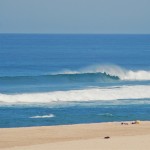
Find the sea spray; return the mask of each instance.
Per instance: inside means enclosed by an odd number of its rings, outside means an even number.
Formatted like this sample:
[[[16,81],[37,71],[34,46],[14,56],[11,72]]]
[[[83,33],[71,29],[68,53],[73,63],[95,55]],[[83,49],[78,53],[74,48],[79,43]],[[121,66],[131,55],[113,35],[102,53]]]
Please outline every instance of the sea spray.
[[[145,80],[150,80],[150,71],[148,70],[134,70],[126,69],[122,67],[115,65],[91,65],[93,66],[89,66],[81,69],[77,71],[71,70],[66,70],[55,73],[54,73],[55,75],[60,74],[84,74],[89,73],[91,74],[100,73],[104,74],[103,73],[113,77],[117,77],[122,80],[133,80],[131,81],[140,80],[138,81]]]

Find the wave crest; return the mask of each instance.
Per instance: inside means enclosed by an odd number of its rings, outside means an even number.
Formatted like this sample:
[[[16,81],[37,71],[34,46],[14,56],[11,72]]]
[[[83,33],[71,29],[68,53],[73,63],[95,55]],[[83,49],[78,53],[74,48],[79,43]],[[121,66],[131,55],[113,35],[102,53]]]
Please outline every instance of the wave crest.
[[[30,76],[1,76],[0,78],[0,82],[22,82],[26,81],[26,83],[35,82],[45,82],[43,81],[50,82],[71,82],[106,82],[120,80],[140,81],[145,80],[150,80],[150,71],[144,70],[129,70],[122,68],[118,66],[112,65],[105,65],[99,66],[99,65],[97,66],[92,66],[78,70],[79,71],[68,70],[64,70],[60,72],[53,73],[47,74],[49,75]]]
[[[118,77],[118,79],[123,80],[130,80],[134,81],[141,80],[150,80],[150,71],[144,70],[128,70],[115,65],[99,65],[95,66],[96,65],[92,66],[82,69],[78,71],[65,70],[61,72],[57,73],[60,74],[75,74],[92,73],[105,73],[110,76]]]
[[[29,83],[36,82],[56,82],[54,83],[63,82],[107,82],[115,80],[119,80],[119,77],[111,75],[108,74],[104,72],[104,73],[99,72],[95,73],[84,73],[80,72],[82,73],[78,73],[72,74],[74,73],[68,74],[63,73],[57,74],[44,75],[36,76],[24,76],[12,77],[6,76],[8,77],[0,77],[0,84],[1,82],[8,83],[12,82],[17,83],[24,82]]]

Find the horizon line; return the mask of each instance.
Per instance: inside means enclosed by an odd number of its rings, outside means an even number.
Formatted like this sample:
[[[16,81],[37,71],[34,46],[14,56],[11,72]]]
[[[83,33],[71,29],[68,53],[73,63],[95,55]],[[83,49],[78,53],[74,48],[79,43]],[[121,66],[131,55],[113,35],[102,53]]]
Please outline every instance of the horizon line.
[[[26,34],[30,35],[28,34],[42,35],[47,35],[45,34],[50,35],[150,35],[150,33],[22,33],[24,32],[20,33],[15,32],[11,33],[12,32],[8,33],[10,32],[6,33],[8,32],[4,33],[0,33],[1,34]]]

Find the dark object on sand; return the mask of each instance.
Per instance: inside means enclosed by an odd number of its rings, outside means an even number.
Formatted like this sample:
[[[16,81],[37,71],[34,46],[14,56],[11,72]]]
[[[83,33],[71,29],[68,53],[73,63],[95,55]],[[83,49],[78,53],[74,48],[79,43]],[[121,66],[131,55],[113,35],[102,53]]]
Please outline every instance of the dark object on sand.
[[[131,123],[132,124],[140,124],[140,121],[138,120]]]
[[[128,123],[126,123],[122,122],[121,125],[128,125]]]
[[[109,139],[111,137],[107,136],[105,137],[103,138],[105,139]]]

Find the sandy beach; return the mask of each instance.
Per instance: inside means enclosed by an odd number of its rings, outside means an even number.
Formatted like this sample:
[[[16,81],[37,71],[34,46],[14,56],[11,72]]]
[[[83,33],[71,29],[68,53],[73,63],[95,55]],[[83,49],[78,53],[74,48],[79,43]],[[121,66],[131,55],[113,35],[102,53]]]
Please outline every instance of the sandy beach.
[[[53,150],[91,150],[100,150],[98,149],[107,150],[147,150],[150,145],[150,122],[140,122],[140,124],[131,124],[131,122],[127,125],[122,125],[118,122],[111,123],[104,123],[88,124],[70,125],[58,126],[38,127],[16,128],[0,128],[0,149],[11,150],[42,150],[40,149],[48,150],[52,149]],[[107,136],[111,137],[108,140],[103,138]]]

